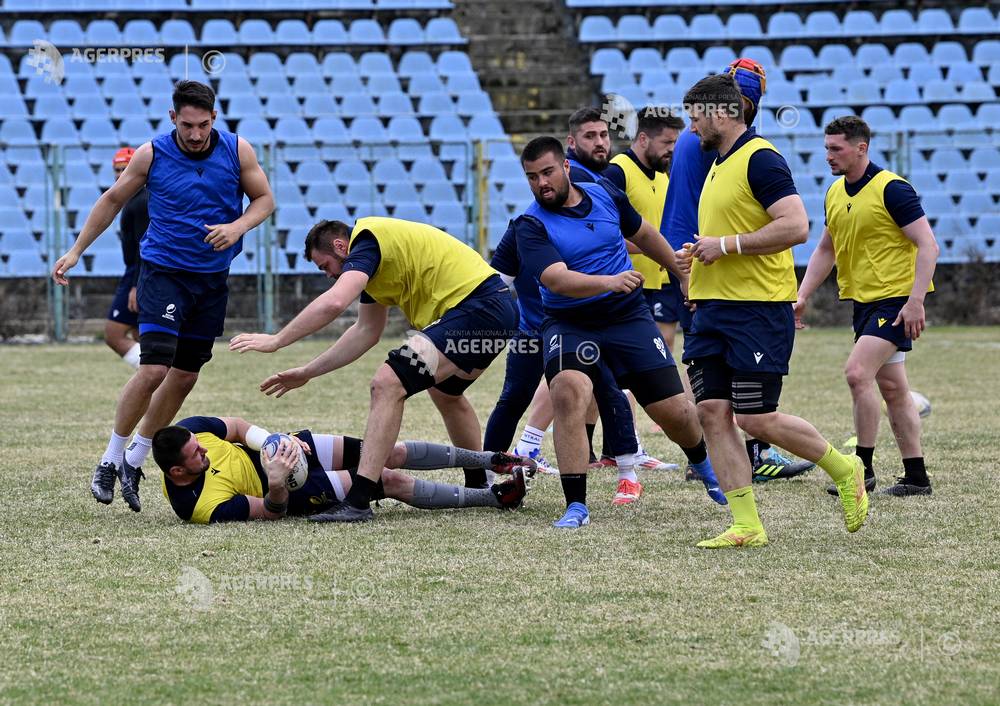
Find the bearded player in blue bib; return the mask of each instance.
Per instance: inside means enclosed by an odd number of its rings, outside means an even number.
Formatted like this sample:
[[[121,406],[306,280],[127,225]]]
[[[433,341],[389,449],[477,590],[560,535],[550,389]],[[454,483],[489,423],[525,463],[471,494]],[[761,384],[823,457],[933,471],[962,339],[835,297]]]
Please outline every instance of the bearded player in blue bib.
[[[642,276],[632,270],[625,244],[626,236],[657,262],[684,280],[672,253],[661,235],[635,211],[625,195],[608,181],[575,184],[570,181],[569,168],[561,143],[553,137],[538,137],[527,144],[520,159],[536,201],[514,223],[518,251],[526,267],[539,282],[545,314],[542,332],[546,376],[549,382],[555,413],[555,447],[568,510],[554,526],[574,529],[590,523],[586,501],[587,441],[585,427],[586,412],[595,385],[601,384],[600,363],[606,364],[621,387],[633,390],[639,404],[683,450],[702,478],[715,478],[693,404],[686,398],[673,360],[651,316],[641,291]],[[716,483],[705,482],[716,502],[724,502]]]

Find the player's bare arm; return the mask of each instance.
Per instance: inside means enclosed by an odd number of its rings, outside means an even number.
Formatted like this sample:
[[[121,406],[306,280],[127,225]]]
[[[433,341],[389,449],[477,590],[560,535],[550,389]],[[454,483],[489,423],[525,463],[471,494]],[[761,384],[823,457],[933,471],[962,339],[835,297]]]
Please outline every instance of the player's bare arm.
[[[260,388],[265,394],[280,397],[290,390],[303,386],[311,379],[343,367],[353,362],[377,344],[386,325],[388,313],[388,307],[375,303],[360,304],[358,320],[347,329],[332,346],[306,365],[274,374],[261,383]]]
[[[208,233],[205,238],[205,242],[210,243],[217,252],[227,249],[237,242],[245,233],[259,225],[273,212],[275,205],[272,193],[267,178],[258,161],[252,146],[242,138],[238,138],[238,153],[241,167],[240,182],[241,189],[250,198],[250,203],[241,217],[228,224],[204,224]]]
[[[338,318],[352,302],[358,299],[365,288],[369,279],[367,274],[357,271],[349,271],[343,273],[331,288],[316,298],[300,312],[297,316],[276,334],[242,333],[234,337],[230,343],[230,351],[242,352],[253,351],[271,353],[320,330]]]
[[[86,250],[111,224],[117,215],[133,196],[145,185],[152,160],[153,151],[151,143],[144,143],[135,152],[121,176],[113,184],[109,189],[100,196],[91,210],[78,237],[73,245],[54,265],[52,276],[56,283],[62,285],[69,284],[65,274],[78,263],[80,257]]]
[[[766,255],[780,252],[807,241],[809,228],[808,216],[801,198],[798,194],[791,194],[775,202],[766,211],[772,220],[762,228],[752,233],[739,234],[739,246],[736,241],[736,234],[722,238],[696,236],[696,243],[684,246],[691,251],[691,255],[704,264],[711,264],[725,255]],[[723,239],[725,243],[725,253],[723,249]]]
[[[808,263],[806,271],[798,291],[798,298],[793,306],[795,317],[796,328],[804,328],[802,318],[806,310],[808,299],[814,294],[816,290],[829,275],[835,265],[835,254],[832,241],[828,228],[825,227],[819,242]]]
[[[926,215],[922,217],[901,229],[904,235],[917,246],[914,281],[910,295],[892,325],[903,325],[907,336],[916,340],[926,327],[924,300],[934,273],[940,250]]]
[[[641,252],[649,257],[658,264],[680,279],[686,278],[686,274],[680,269],[673,251],[662,234],[648,222],[644,218],[638,230],[626,240],[627,244],[634,244]]]
[[[644,280],[640,272],[631,270],[615,275],[591,275],[578,272],[569,269],[564,262],[556,262],[546,268],[541,274],[540,281],[546,288],[560,295],[578,298],[584,298],[610,292],[629,293],[641,286]]]

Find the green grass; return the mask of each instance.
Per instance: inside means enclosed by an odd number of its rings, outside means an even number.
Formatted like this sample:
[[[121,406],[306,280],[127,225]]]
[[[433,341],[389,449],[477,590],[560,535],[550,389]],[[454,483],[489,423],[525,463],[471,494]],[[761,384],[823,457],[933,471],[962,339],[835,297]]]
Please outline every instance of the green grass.
[[[539,478],[523,510],[510,515],[484,510],[429,513],[390,503],[376,510],[376,522],[360,527],[313,526],[300,520],[211,527],[184,526],[174,517],[154,482],[143,484],[144,512],[132,515],[117,495],[112,507],[97,506],[88,492],[89,475],[106,442],[118,390],[129,372],[101,345],[12,347],[0,349],[3,504],[0,535],[0,703],[234,702],[387,704],[782,703],[998,703],[996,448],[1000,433],[994,406],[1000,397],[1000,330],[939,328],[927,333],[908,362],[912,384],[934,404],[923,435],[935,493],[930,499],[874,500],[868,523],[857,535],[847,535],[835,502],[824,493],[821,472],[757,490],[771,545],[761,550],[713,553],[695,549],[694,543],[725,528],[728,515],[675,473],[647,474],[641,508],[611,509],[612,475],[603,472],[590,479],[591,527],[571,534],[548,526],[564,507],[558,481]],[[346,370],[321,378],[277,401],[255,390],[268,373],[305,361],[325,344],[312,341],[271,356],[229,354],[221,344],[183,413],[241,415],[275,430],[302,427],[359,435],[364,430],[368,381],[391,341]],[[801,332],[781,408],[808,418],[837,445],[852,434],[849,393],[840,373],[852,340],[846,329]],[[402,437],[445,441],[443,427],[426,396],[408,404]],[[501,360],[469,392],[484,423],[501,384]],[[185,571],[200,571],[214,585],[210,604],[194,604],[177,590]],[[899,472],[899,458],[884,423],[875,462],[882,481]],[[642,417],[646,446],[655,454],[680,463],[679,452]],[[799,649],[772,655],[763,642],[786,627],[799,639]],[[458,480],[460,471],[432,475]]]

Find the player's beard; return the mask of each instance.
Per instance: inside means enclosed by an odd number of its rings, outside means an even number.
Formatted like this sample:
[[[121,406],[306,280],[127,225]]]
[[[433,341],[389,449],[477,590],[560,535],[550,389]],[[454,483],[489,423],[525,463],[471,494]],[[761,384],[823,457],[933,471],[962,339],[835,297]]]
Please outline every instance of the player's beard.
[[[651,169],[656,172],[668,173],[670,164],[671,155],[669,152],[659,156],[651,150],[647,150],[644,155],[646,163],[649,164]]]
[[[705,127],[701,132],[701,141],[700,145],[703,152],[717,151],[721,145],[722,141],[722,134],[713,127]]]
[[[607,167],[609,163],[608,152],[602,152],[599,157],[595,157],[593,153],[587,154],[580,152],[577,155],[578,161],[592,171],[599,173],[603,172]]]
[[[540,192],[536,196],[536,200],[546,209],[554,210],[562,207],[568,198],[570,185],[568,179],[564,179],[559,186],[552,184],[553,194],[549,196],[543,196]]]

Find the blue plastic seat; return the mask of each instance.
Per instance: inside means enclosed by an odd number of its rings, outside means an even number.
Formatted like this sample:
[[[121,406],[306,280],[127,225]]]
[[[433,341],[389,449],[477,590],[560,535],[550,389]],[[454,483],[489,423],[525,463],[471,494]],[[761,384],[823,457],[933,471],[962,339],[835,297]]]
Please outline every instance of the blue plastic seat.
[[[425,181],[421,193],[421,198],[424,203],[431,206],[443,203],[449,203],[457,201],[457,197],[455,189],[451,182],[445,179],[437,179]]]
[[[263,106],[259,98],[253,94],[236,94],[229,99],[226,113],[230,118],[238,120],[247,117],[258,117],[263,114]]]
[[[36,39],[44,39],[49,35],[42,23],[36,20],[27,20],[21,19],[14,22],[10,30],[7,40],[7,45],[13,47],[24,46],[31,47]]]
[[[939,8],[930,8],[921,10],[917,19],[917,31],[922,34],[933,35],[950,35],[954,30],[954,26],[950,15],[946,10]]]
[[[950,130],[979,130],[979,122],[973,117],[970,107],[964,104],[945,104],[938,112],[938,121],[942,128]]]
[[[239,121],[236,132],[239,136],[256,145],[267,144],[274,142],[274,133],[267,121],[262,118],[256,117],[248,117]]]
[[[266,74],[258,78],[255,88],[258,96],[265,96],[271,98],[278,96],[284,96],[291,99],[293,95],[287,80],[283,74]]]
[[[806,102],[810,105],[819,106],[823,105],[838,104],[844,101],[844,91],[842,85],[833,81],[823,80],[812,82],[807,91],[808,98]]]
[[[239,43],[252,46],[270,45],[275,43],[275,38],[274,33],[271,27],[265,20],[259,19],[246,19],[239,25]]]
[[[931,169],[936,172],[941,173],[962,170],[965,166],[965,160],[959,151],[952,149],[938,149],[932,156],[930,162]]]
[[[693,17],[690,22],[688,28],[688,37],[692,39],[705,40],[720,40],[726,37],[726,29],[720,17],[716,14],[698,14]],[[640,40],[648,37],[648,30],[645,35],[639,38]]]
[[[818,61],[811,47],[803,45],[791,45],[782,50],[779,62],[784,70],[803,71],[813,70],[818,68]]]
[[[974,80],[962,84],[961,89],[961,98],[966,102],[987,102],[996,100],[996,95],[993,89],[990,85],[983,81]]]
[[[68,118],[54,118],[46,121],[42,129],[41,138],[41,142],[62,145],[70,145],[79,142],[79,134],[72,121]]]
[[[285,68],[280,58],[275,53],[263,51],[253,53],[250,57],[247,67],[247,72],[250,77],[260,77],[270,75],[276,75],[285,77],[286,73]]]
[[[980,179],[976,172],[967,170],[955,170],[947,173],[944,184],[945,190],[955,195],[960,195],[972,192],[985,191],[985,185]]]
[[[289,54],[284,64],[285,73],[290,78],[303,78],[307,77],[316,80],[321,79],[322,73],[320,65],[314,54],[300,51]]]
[[[305,117],[317,117],[325,115],[335,115],[339,114],[339,110],[332,96],[328,93],[306,95],[302,108],[302,112]]]
[[[169,62],[168,67],[171,78],[175,80],[181,80],[185,79],[206,82],[207,80],[200,58],[190,54],[186,56],[181,53],[174,55]]]
[[[277,122],[274,129],[275,140],[279,142],[290,143],[312,143],[312,135],[311,131],[304,120],[299,117],[282,117]]]
[[[162,45],[160,35],[152,21],[145,19],[135,19],[127,21],[122,29],[123,35],[130,46],[149,47]]]
[[[344,96],[340,108],[343,114],[355,117],[370,117],[378,114],[375,104],[371,97],[363,93],[352,93]]]
[[[342,201],[348,208],[361,208],[367,210],[382,203],[382,199],[374,183],[364,183],[354,182],[347,185],[342,197]],[[307,202],[311,205],[315,204],[315,201],[310,201],[310,196],[307,191]],[[323,185],[315,185],[310,190],[315,189],[319,191]]]
[[[875,131],[888,131],[898,129],[899,125],[897,119],[890,108],[880,105],[878,106],[869,106],[864,109],[861,114],[862,119]]]
[[[954,41],[943,41],[934,44],[930,54],[930,61],[940,65],[951,66],[967,64],[969,58],[963,45]]]
[[[111,123],[107,118],[94,118],[85,120],[82,125],[80,133],[80,138],[83,143],[90,144],[113,144],[119,142],[119,137]],[[151,139],[152,135],[147,125],[144,141]]]
[[[993,14],[987,7],[965,7],[962,11],[959,17],[958,28],[958,32],[969,34],[981,34],[985,32],[995,31],[1000,28],[997,18]]]
[[[393,93],[402,93],[402,88],[398,78],[393,74],[380,74],[369,77],[367,85],[367,92],[375,96],[378,96]]]
[[[331,181],[331,175],[329,170],[323,162],[317,160],[303,161],[298,167],[295,173],[294,177],[297,183],[304,186],[315,183],[327,183]]]
[[[379,115],[391,117],[410,116],[414,114],[414,109],[411,99],[405,93],[399,92],[394,93],[386,93],[379,98],[377,109]]]
[[[424,29],[416,19],[410,18],[397,18],[392,21],[389,26],[387,36],[388,42],[393,46],[420,45],[425,44]]]
[[[112,96],[110,111],[113,116],[122,118],[129,117],[145,117],[147,112],[146,107],[141,98],[135,93],[123,93]]]
[[[370,173],[364,162],[354,159],[347,159],[337,163],[333,171],[333,179],[336,183],[341,184],[359,183],[366,184],[371,183],[372,178]]]
[[[388,75],[395,76],[395,70],[387,53],[381,52],[368,51],[362,54],[358,62],[357,67],[358,73],[362,76],[370,77],[377,75]]]
[[[275,29],[273,38],[275,44],[292,46],[299,45],[310,45],[314,43],[313,36],[307,25],[303,20],[295,19],[286,19],[279,21]]]
[[[960,213],[968,217],[978,217],[996,212],[997,206],[994,202],[992,197],[986,192],[981,191],[962,194],[959,205]]]
[[[873,36],[881,34],[880,25],[872,12],[865,10],[851,10],[845,16],[842,25],[842,31],[844,36],[851,37],[858,37]]]
[[[352,123],[350,129],[350,134],[352,139],[357,142],[366,143],[378,142],[379,143],[388,141],[388,136],[382,124],[378,119],[371,117],[358,117]]]
[[[203,45],[212,46],[234,46],[240,43],[239,37],[232,22],[225,19],[208,19],[202,27],[200,39]]]
[[[160,26],[160,41],[167,46],[195,46],[199,43],[189,22],[183,19],[168,19]]]
[[[404,53],[400,60],[397,71],[400,76],[408,78],[420,74],[433,74],[438,71],[433,60],[427,52],[423,51],[413,51],[411,50]]]
[[[123,42],[123,37],[116,23],[110,20],[93,20],[88,24],[85,35],[85,43],[89,46],[108,47],[121,45]]]
[[[418,184],[424,184],[431,181],[444,180],[448,180],[443,166],[438,159],[432,157],[430,158],[418,158],[412,163],[410,171],[411,179]]]
[[[334,76],[330,85],[330,90],[334,95],[338,95],[345,98],[349,95],[354,94],[358,94],[367,95],[367,89],[358,74],[339,74]]]
[[[457,105],[457,113],[461,116],[465,116],[470,117],[482,113],[493,113],[493,107],[488,95],[484,92],[478,93],[464,93],[459,95]]]
[[[152,139],[155,135],[149,122],[147,119],[138,117],[130,117],[123,120],[118,131],[118,141],[137,146]]]
[[[13,277],[42,277],[48,275],[48,269],[38,249],[28,249],[26,250],[12,250],[7,252],[8,258],[6,266],[6,276]]]
[[[763,32],[759,20],[755,15],[748,13],[741,13],[737,12],[730,16],[726,24],[726,36],[730,39],[757,39],[763,36]]]
[[[49,41],[57,46],[83,46],[86,42],[84,33],[79,23],[75,20],[60,19],[52,22],[47,35],[39,35],[39,38],[47,37]]]
[[[863,44],[858,49],[855,55],[855,60],[860,68],[870,68],[884,63],[888,63],[892,62],[892,56],[885,44]]]
[[[919,88],[915,82],[907,80],[893,80],[885,87],[884,100],[887,103],[897,105],[915,104],[921,102],[921,98]]]
[[[380,45],[385,43],[385,37],[381,26],[375,20],[369,19],[359,19],[351,22],[348,39],[349,43],[361,45]],[[327,38],[321,38],[325,43]]]
[[[682,16],[670,14],[663,14],[654,19],[651,29],[651,38],[658,41],[674,41],[688,37],[688,28]]]
[[[38,97],[35,102],[33,112],[35,119],[63,118],[67,118],[71,116],[71,111],[65,97],[60,94],[53,94]]]
[[[482,139],[491,139],[504,137],[506,133],[499,119],[494,115],[477,115],[472,117],[467,127],[468,137],[473,140]]]
[[[372,177],[376,184],[383,185],[392,182],[400,182],[409,181],[409,175],[401,161],[396,158],[380,159],[374,166],[372,173]]]
[[[802,36],[804,30],[801,19],[797,13],[789,12],[779,12],[772,15],[768,20],[767,35],[771,38],[796,38]]]
[[[476,75],[468,55],[462,51],[449,50],[441,53],[437,60],[437,71],[441,76],[450,77],[460,74]]]
[[[590,66],[590,73],[596,75],[600,75],[628,70],[629,63],[619,49],[613,48],[601,48],[594,52],[591,57]]]
[[[854,57],[849,48],[843,44],[824,44],[820,49],[817,56],[817,67],[825,69],[835,70],[842,67],[854,65]],[[769,65],[764,68],[769,71]]]
[[[425,40],[427,44],[441,44],[458,45],[465,44],[466,40],[462,37],[458,27],[454,20],[449,17],[437,17],[428,21],[424,29]]]
[[[840,20],[835,13],[828,11],[816,11],[810,13],[807,17],[804,26],[803,36],[814,37],[840,37],[843,33]]]
[[[335,19],[323,19],[317,21],[313,26],[313,37],[316,44],[327,46],[339,46],[350,42],[348,34],[342,21]]]
[[[457,94],[465,92],[480,92],[482,89],[475,73],[464,73],[451,75],[446,77],[447,90],[453,94]]]
[[[420,74],[411,78],[408,87],[408,91],[411,95],[418,96],[422,96],[426,94],[440,93],[446,91],[445,85],[437,75],[433,74]]]
[[[939,103],[959,100],[959,96],[957,86],[949,80],[937,80],[928,82],[924,87],[923,96],[923,100],[928,103]]]
[[[418,120],[410,116],[397,116],[390,119],[387,129],[390,139],[394,141],[403,142],[421,142],[426,140],[424,133]]]
[[[912,14],[909,11],[901,9],[891,9],[883,13],[880,24],[881,34],[886,35],[909,35],[918,33],[917,26]]]
[[[585,16],[582,20],[580,26],[579,38],[581,42],[602,42],[613,41],[617,39],[617,32],[610,18],[603,16]]]
[[[345,144],[350,142],[351,138],[342,119],[335,116],[319,117],[313,125],[313,138],[315,142],[326,143]]]
[[[386,184],[383,196],[386,203],[398,205],[406,203],[414,204],[418,204],[422,203],[419,195],[414,186],[409,181],[395,181]]]
[[[431,140],[440,141],[460,141],[464,142],[467,138],[467,130],[463,122],[456,115],[439,115],[431,121],[429,129],[429,136]]]
[[[973,150],[968,161],[969,168],[984,172],[992,170],[1000,169],[1000,149],[988,147],[982,147]]]

